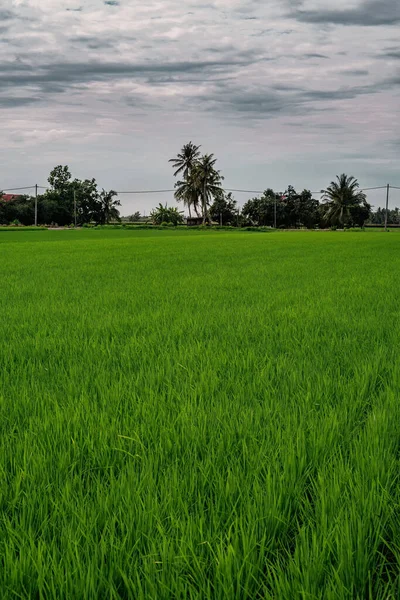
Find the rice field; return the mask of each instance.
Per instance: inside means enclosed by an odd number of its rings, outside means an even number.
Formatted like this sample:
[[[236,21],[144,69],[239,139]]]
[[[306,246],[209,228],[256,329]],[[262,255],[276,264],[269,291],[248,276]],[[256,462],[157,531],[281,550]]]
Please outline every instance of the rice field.
[[[393,600],[400,597],[400,377],[399,360],[400,316],[400,232],[275,232],[82,231],[0,232],[0,597],[4,599],[174,599]]]

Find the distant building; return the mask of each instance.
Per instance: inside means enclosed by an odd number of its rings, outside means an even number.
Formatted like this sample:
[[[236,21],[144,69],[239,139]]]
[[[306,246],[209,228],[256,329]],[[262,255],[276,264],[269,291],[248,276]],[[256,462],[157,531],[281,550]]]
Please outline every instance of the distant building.
[[[201,217],[188,217],[186,221],[187,226],[201,226],[203,223],[203,218]]]
[[[17,199],[21,197],[21,195],[13,194],[4,194],[0,196],[0,200],[7,201],[5,202],[11,201],[15,199]]]

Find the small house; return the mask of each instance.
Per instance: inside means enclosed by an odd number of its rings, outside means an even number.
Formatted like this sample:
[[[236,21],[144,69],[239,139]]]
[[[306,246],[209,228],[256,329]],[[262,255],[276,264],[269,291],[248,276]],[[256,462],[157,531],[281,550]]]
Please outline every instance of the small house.
[[[203,217],[188,217],[186,220],[187,227],[188,226],[201,226],[203,223]]]

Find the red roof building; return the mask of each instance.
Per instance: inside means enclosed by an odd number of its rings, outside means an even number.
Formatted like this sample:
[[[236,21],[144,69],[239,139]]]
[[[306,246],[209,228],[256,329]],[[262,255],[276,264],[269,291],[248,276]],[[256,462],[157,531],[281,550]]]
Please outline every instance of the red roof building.
[[[18,198],[22,195],[10,194],[2,194],[4,195],[0,195],[0,200],[6,201],[10,201]]]

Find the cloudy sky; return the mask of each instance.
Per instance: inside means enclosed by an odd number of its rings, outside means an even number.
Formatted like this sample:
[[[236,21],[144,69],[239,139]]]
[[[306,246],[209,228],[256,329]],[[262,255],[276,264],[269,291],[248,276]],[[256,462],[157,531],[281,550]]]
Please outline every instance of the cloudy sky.
[[[387,184],[400,185],[399,153],[400,149],[400,0],[153,0],[148,3],[136,0],[0,0],[0,188],[45,183],[50,169],[57,164],[68,164],[76,178],[96,177],[101,187],[123,190],[173,188],[174,182],[168,160],[189,139],[216,155],[227,187],[256,190],[270,187],[283,191],[288,185],[320,191],[337,173],[348,172],[358,177],[363,187]],[[121,196],[124,215],[136,209],[146,212],[159,201],[171,201],[171,194]],[[373,192],[369,198],[375,205],[384,203],[382,192]],[[237,194],[240,205],[252,194]]]

